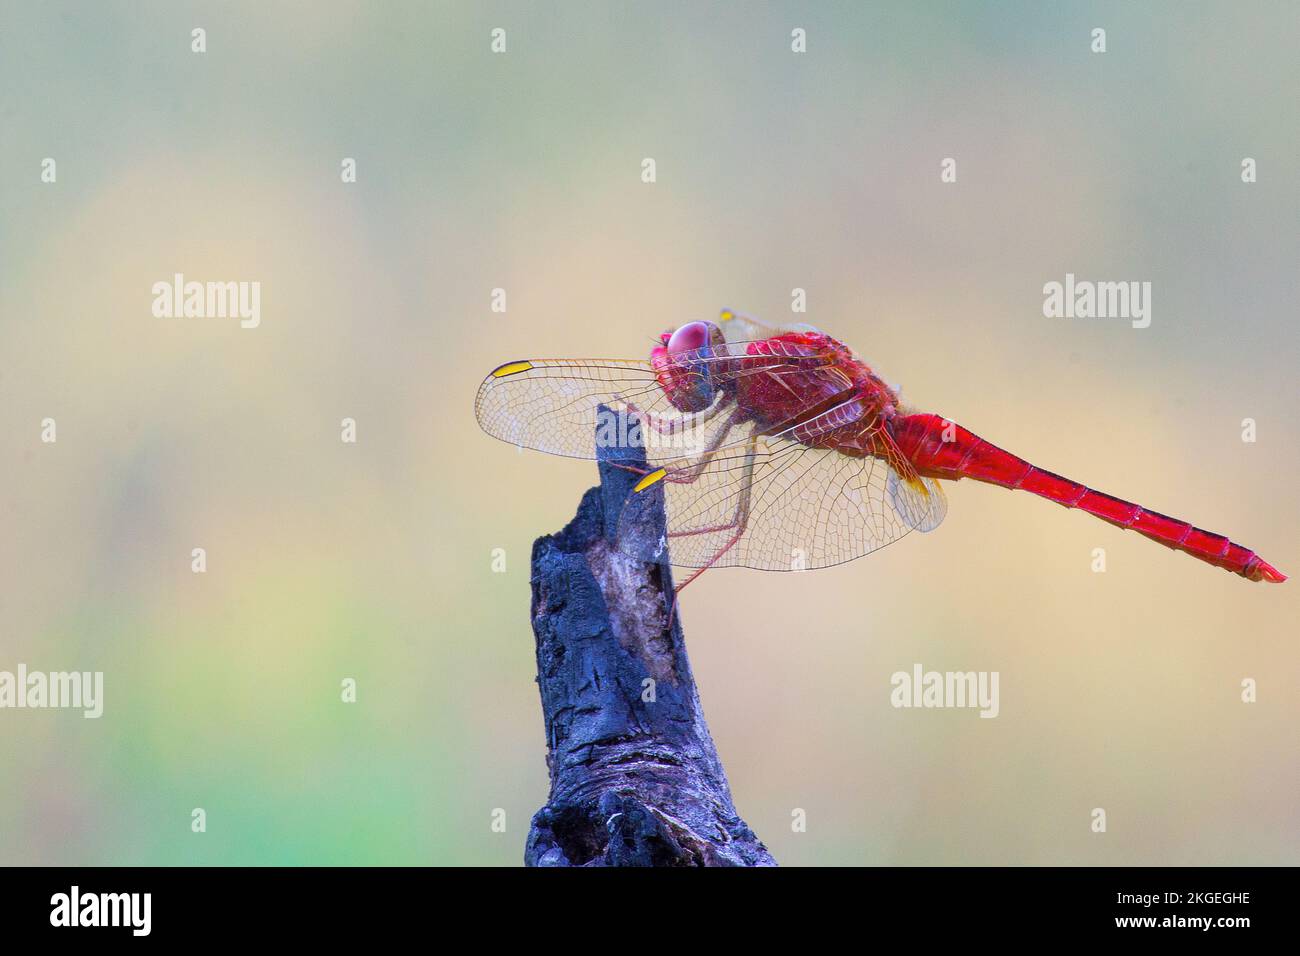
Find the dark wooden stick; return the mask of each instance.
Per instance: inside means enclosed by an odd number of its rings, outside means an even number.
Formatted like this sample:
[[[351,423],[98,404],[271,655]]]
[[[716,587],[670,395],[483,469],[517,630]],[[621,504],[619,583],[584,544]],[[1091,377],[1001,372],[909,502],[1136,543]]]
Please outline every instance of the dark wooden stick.
[[[772,856],[735,811],[725,774],[706,725],[684,645],[679,612],[668,622],[674,586],[667,562],[647,563],[623,552],[614,542],[621,512],[638,475],[603,458],[599,462],[600,486],[587,491],[572,522],[560,533],[536,540],[532,557],[532,616],[551,785],[549,801],[533,818],[524,860],[529,866],[775,866]],[[665,530],[662,491],[637,495],[645,503],[622,530],[659,542]],[[623,450],[616,456],[623,464],[644,465]]]

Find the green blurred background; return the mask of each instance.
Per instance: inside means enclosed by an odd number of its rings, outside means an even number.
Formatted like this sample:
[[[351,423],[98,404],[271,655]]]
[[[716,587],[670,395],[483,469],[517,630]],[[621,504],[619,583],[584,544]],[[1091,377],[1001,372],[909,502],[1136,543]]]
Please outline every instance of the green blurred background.
[[[651,334],[731,305],[776,322],[805,318],[850,343],[916,406],[943,413],[1038,464],[1240,540],[1289,573],[1300,569],[1297,545],[1297,9],[1293,3],[1042,4],[3,3],[0,40],[0,669],[104,670],[106,712],[0,711],[0,862],[11,864],[515,864],[548,784],[528,613],[531,540],[565,524],[596,472],[591,464],[516,452],[476,429],[471,396],[488,369],[519,356],[646,355]],[[740,811],[783,864],[1295,864],[1300,857],[1296,585],[1254,585],[1047,502],[962,483],[944,527],[836,569],[803,574],[711,572],[683,594],[683,619],[705,709]],[[1001,715],[892,709],[889,676],[912,667],[1001,672]],[[172,276],[262,282],[262,327],[243,331],[233,319],[154,319],[150,286]],[[1065,277],[1153,282],[1153,324],[1043,318],[1042,285]],[[808,316],[790,316],[792,288],[807,289]],[[208,573],[190,573],[191,548],[207,548]],[[958,160],[958,183],[939,183],[942,158]],[[1091,808],[1107,809],[1108,833],[1089,832]],[[342,678],[358,680],[357,704],[339,702]],[[357,419],[358,443],[340,442],[341,418]],[[357,159],[358,182],[340,182],[341,158]],[[1258,703],[1239,702],[1245,677],[1259,681]],[[491,28],[506,29],[506,54],[489,52]],[[1240,182],[1244,156],[1257,159],[1259,182]],[[42,158],[57,159],[57,184],[40,182]],[[44,417],[57,419],[58,443],[40,443]],[[191,808],[207,810],[207,833],[190,832]],[[207,30],[207,53],[190,52],[192,28]],[[793,28],[807,30],[807,54],[790,52]],[[1258,442],[1241,442],[1241,419],[1258,421]],[[658,182],[641,183],[642,158],[656,159]],[[1090,571],[1094,547],[1107,549],[1108,572]],[[1108,53],[1089,50],[1096,26],[1106,28]],[[489,310],[495,287],[507,289],[508,312]]]

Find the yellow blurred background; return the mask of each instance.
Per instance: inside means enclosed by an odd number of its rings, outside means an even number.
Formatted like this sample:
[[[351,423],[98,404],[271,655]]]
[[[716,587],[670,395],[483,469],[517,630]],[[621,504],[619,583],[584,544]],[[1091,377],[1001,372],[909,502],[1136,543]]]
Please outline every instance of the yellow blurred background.
[[[1233,537],[1289,573],[1300,569],[1297,498],[1297,14],[1293,4],[946,4],[332,3],[7,3],[0,14],[0,577],[0,669],[103,670],[104,717],[38,709],[0,711],[0,864],[520,863],[530,815],[546,801],[545,749],[528,616],[530,542],[569,520],[595,466],[518,451],[481,434],[470,409],[479,379],[499,362],[528,356],[646,356],[655,333],[732,305],[772,322],[810,321],[852,345],[918,408],[940,412],[1041,466]],[[1041,500],[962,482],[943,526],[836,569],[800,574],[711,571],[682,595],[683,621],[704,707],[740,812],[782,864],[1296,864],[1299,834],[1297,584],[1255,585]],[[928,669],[999,671],[1001,714],[891,708],[889,675],[919,662]],[[1044,319],[1042,286],[1066,276],[1153,282],[1152,321]],[[190,279],[261,282],[261,322],[152,316],[152,284],[180,272]],[[792,289],[807,290],[808,314],[790,315]],[[939,182],[943,158],[957,159],[957,183]],[[1258,183],[1241,182],[1242,158],[1258,161]],[[208,572],[191,573],[192,548],[206,548]],[[1107,29],[1107,53],[1090,51],[1092,28]],[[207,833],[191,833],[192,808],[207,810]],[[357,443],[340,441],[341,419],[356,419]],[[1107,810],[1107,833],[1090,832],[1094,807]],[[1258,681],[1258,702],[1240,702],[1244,678]],[[339,701],[345,677],[357,680],[357,703]],[[806,29],[807,53],[791,52],[792,29]],[[44,418],[57,420],[57,443],[40,441]],[[43,158],[57,160],[57,182],[41,182]],[[357,182],[340,181],[343,158],[356,159]],[[656,159],[657,182],[641,182],[643,158]],[[506,289],[507,312],[491,311],[492,289]],[[206,30],[206,53],[191,52],[192,29]]]

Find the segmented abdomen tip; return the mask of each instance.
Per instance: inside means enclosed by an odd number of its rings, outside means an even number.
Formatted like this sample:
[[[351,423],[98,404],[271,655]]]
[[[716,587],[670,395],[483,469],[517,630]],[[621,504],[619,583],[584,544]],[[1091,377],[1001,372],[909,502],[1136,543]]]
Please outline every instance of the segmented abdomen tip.
[[[1258,563],[1249,571],[1250,580],[1272,583],[1281,583],[1287,580],[1287,576],[1263,560],[1257,558]]]

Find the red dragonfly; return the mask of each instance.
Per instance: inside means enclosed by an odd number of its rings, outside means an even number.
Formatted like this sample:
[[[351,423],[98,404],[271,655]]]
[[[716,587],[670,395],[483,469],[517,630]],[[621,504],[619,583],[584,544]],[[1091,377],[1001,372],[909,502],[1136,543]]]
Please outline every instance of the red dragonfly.
[[[476,417],[486,433],[516,445],[562,456],[595,459],[597,445],[621,446],[633,431],[633,443],[645,447],[645,462],[631,496],[664,489],[668,540],[657,542],[655,558],[669,544],[671,564],[697,569],[677,590],[711,567],[732,566],[777,570],[829,567],[859,557],[915,531],[930,532],[942,521],[948,505],[939,481],[967,478],[1033,494],[1088,513],[1253,581],[1284,582],[1286,576],[1247,548],[1219,535],[1095,490],[1032,465],[938,414],[915,412],[900,401],[899,393],[842,343],[809,325],[769,328],[751,318],[724,309],[718,323],[695,321],[661,334],[647,361],[592,359],[514,361],[498,367],[483,381],[476,398]],[[602,407],[614,413],[603,421],[597,415]]]

